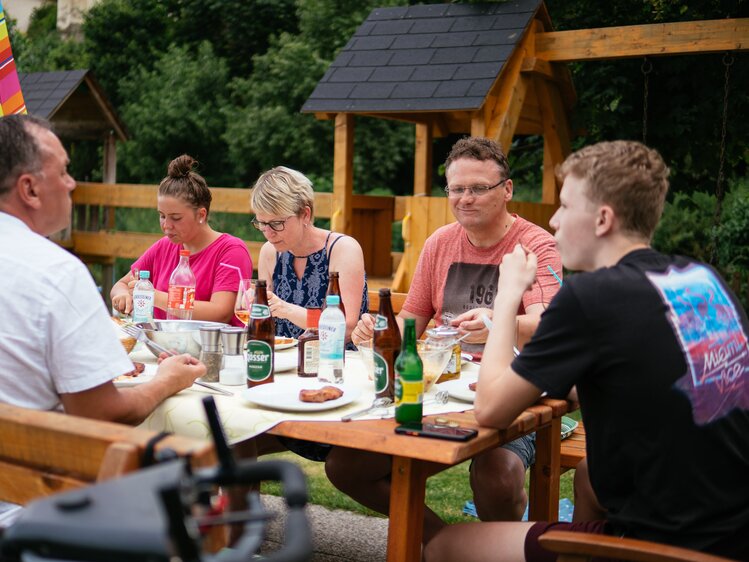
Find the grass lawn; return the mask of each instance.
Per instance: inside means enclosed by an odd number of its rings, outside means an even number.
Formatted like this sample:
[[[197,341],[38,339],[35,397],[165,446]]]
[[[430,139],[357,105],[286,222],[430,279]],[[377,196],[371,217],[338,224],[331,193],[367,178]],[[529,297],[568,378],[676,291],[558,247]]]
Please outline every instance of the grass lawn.
[[[461,513],[465,502],[472,499],[468,475],[469,463],[465,462],[437,474],[427,480],[427,504],[445,521],[449,523],[463,522],[474,519]],[[367,515],[378,515],[362,506],[334,488],[327,479],[324,470],[324,464],[307,460],[293,453],[286,452],[267,456],[262,459],[274,458],[290,461],[300,466],[307,476],[311,503],[321,505],[331,509],[343,509]],[[575,471],[569,471],[562,475],[560,485],[560,498],[573,499],[572,478]],[[263,483],[261,492],[280,496],[280,487],[274,483]],[[579,419],[579,412],[571,417]],[[529,481],[526,477],[526,490]]]

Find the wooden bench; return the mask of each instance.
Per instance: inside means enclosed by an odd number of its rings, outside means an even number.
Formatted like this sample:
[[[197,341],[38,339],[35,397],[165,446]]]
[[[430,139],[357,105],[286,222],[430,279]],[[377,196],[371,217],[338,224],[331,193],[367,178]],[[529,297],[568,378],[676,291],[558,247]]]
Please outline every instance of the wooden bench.
[[[36,498],[76,488],[125,474],[141,468],[143,454],[149,441],[156,436],[155,432],[115,423],[93,420],[55,412],[31,410],[0,403],[0,500],[23,505]],[[189,456],[194,467],[215,465],[215,456],[211,442],[170,435],[159,441],[155,447],[156,451],[167,448],[182,456]]]
[[[653,542],[625,538],[584,533],[573,533],[561,531],[548,531],[539,537],[540,544],[546,549],[558,554],[557,562],[584,562],[593,558],[601,558],[642,562],[731,562],[727,559],[696,551]]]
[[[586,454],[586,436],[584,426],[582,422],[578,422],[578,425],[571,435],[561,442],[560,455],[560,462],[561,472],[563,473],[576,467],[579,462],[585,458]]]

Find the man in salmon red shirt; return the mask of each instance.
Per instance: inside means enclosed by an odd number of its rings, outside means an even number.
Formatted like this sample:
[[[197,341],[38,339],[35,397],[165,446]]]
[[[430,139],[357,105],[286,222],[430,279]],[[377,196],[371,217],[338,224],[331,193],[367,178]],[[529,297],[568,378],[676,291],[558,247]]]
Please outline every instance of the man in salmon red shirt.
[[[415,318],[417,334],[421,334],[432,319],[438,324],[447,323],[469,334],[462,344],[464,351],[479,357],[483,349],[488,332],[481,317],[491,317],[499,274],[497,264],[519,243],[540,256],[537,279],[523,295],[516,314],[516,345],[521,346],[532,334],[543,311],[559,289],[559,284],[552,271],[561,276],[561,261],[552,236],[542,228],[508,211],[507,204],[512,198],[514,188],[506,156],[498,143],[489,139],[472,137],[459,140],[453,147],[445,163],[447,184],[445,189],[449,204],[457,222],[441,227],[429,237],[420,256],[407,298],[398,317],[399,328],[405,318]],[[527,503],[527,495],[524,490],[525,472],[535,457],[535,436],[531,434],[478,456],[471,465],[471,484],[478,514],[482,520],[520,520]],[[337,487],[370,508],[387,514],[390,458],[340,449],[333,449],[326,462],[327,475]],[[373,321],[371,315],[364,315],[351,335],[355,344],[373,337]],[[425,513],[424,538],[426,543],[444,524],[436,515],[427,509]],[[351,470],[352,462],[362,469]]]

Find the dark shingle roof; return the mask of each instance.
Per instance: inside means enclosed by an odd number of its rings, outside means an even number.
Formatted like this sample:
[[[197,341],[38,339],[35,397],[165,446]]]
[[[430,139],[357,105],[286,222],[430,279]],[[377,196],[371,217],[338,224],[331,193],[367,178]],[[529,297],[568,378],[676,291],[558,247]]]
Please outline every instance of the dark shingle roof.
[[[47,119],[51,118],[60,106],[75,90],[86,75],[87,70],[75,70],[71,71],[19,73],[19,80],[28,112],[30,114]]]
[[[374,9],[339,54],[303,106],[302,112],[408,112],[428,110],[474,110],[481,106],[493,83],[540,6],[543,0],[513,0],[495,4],[444,4]]]

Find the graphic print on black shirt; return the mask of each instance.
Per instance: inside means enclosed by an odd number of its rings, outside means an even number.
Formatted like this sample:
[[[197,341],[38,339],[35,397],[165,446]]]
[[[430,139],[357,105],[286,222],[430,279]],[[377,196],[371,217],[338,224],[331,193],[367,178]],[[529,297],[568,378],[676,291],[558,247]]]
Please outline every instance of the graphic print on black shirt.
[[[723,286],[712,271],[704,266],[694,264],[682,269],[671,267],[663,274],[648,272],[647,277],[659,292],[670,312],[669,319],[684,353],[688,366],[688,371],[675,385],[689,397],[695,423],[699,425],[707,424],[726,415],[735,408],[749,410],[749,348],[739,314]]]

